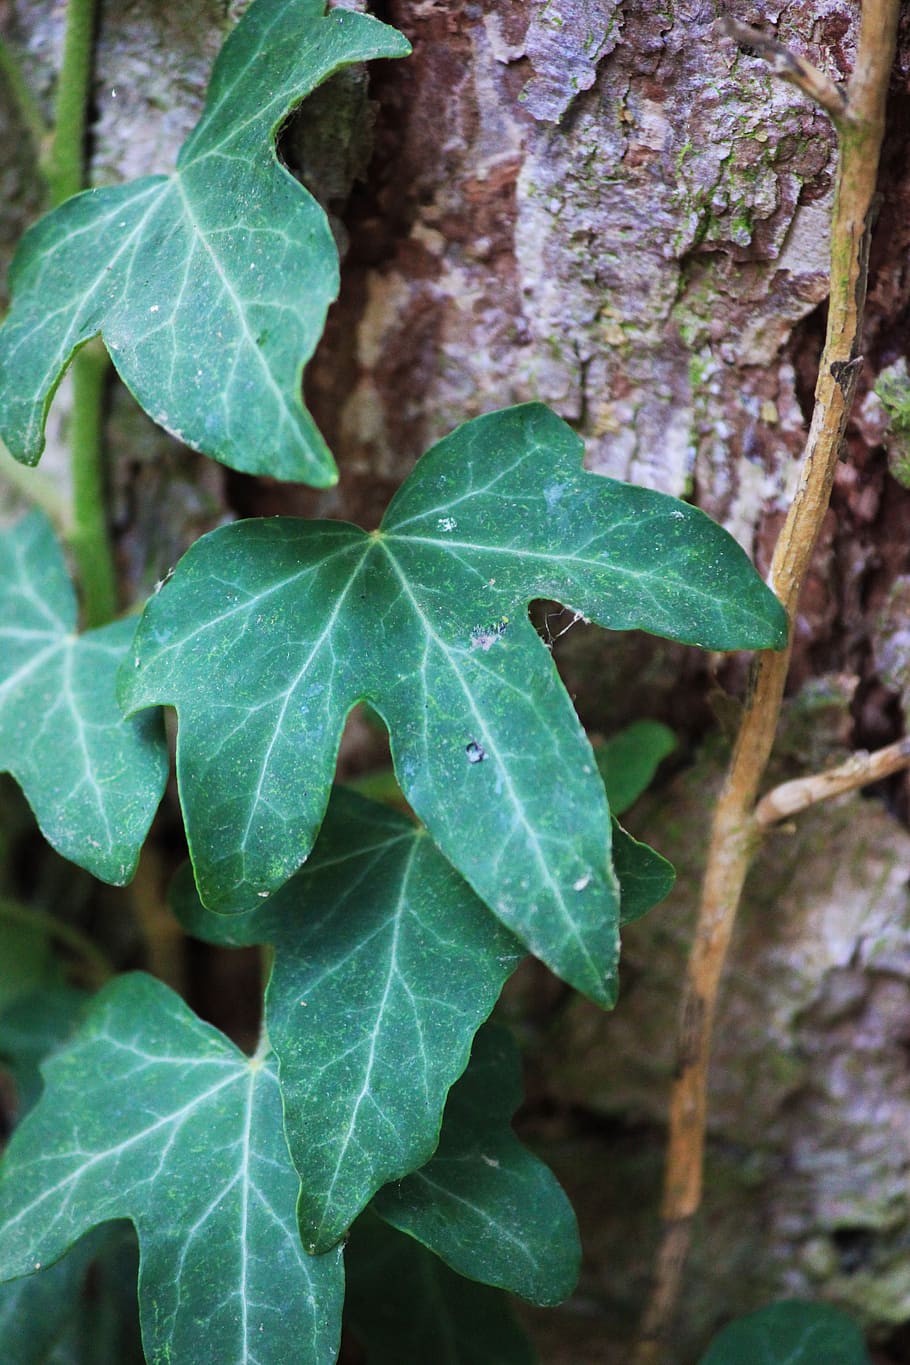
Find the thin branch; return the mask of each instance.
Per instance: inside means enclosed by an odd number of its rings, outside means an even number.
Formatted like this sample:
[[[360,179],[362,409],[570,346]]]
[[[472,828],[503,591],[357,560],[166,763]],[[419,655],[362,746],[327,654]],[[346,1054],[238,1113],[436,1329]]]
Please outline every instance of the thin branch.
[[[830,115],[836,127],[850,115],[846,91],[819,70],[805,58],[793,52],[763,31],[741,23],[728,16],[722,16],[718,22],[719,30],[739,45],[764,60],[774,74],[798,88]]]
[[[755,809],[755,823],[763,830],[788,817],[798,813],[819,802],[873,783],[910,766],[910,738],[906,738],[871,753],[859,752],[852,755],[843,763],[827,771],[780,784],[765,795]]]
[[[639,1365],[649,1365],[663,1358],[679,1293],[693,1217],[701,1202],[711,1038],[720,982],[744,881],[762,832],[755,813],[757,793],[774,741],[789,663],[789,649],[778,654],[762,653],[756,658],[741,726],[714,817],[694,940],[683,989],[675,1075],[671,1093],[668,1150],[662,1211],[664,1230],[652,1296],[645,1313],[635,1358]],[[833,212],[828,327],[815,394],[815,404],[798,487],[773,555],[770,582],[786,609],[792,628],[801,589],[827,506],[852,401],[860,360],[860,329],[865,298],[869,237],[889,75],[893,60],[899,0],[867,0],[863,6],[855,69],[847,88],[847,114],[839,117],[840,151]]]

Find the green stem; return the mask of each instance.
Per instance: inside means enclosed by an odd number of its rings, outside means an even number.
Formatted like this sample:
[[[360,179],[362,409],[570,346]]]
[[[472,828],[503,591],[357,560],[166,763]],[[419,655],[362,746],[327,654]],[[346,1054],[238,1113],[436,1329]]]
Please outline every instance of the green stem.
[[[73,402],[70,439],[73,485],[73,511],[70,541],[76,561],[84,605],[85,623],[90,627],[103,625],[117,613],[117,577],[107,524],[103,461],[103,401],[108,358],[99,342],[91,342],[78,352],[72,364]],[[69,0],[63,55],[57,93],[54,133],[44,168],[53,208],[83,189],[87,111],[90,96],[95,20],[95,0]]]
[[[70,948],[84,964],[93,985],[99,987],[114,975],[114,968],[107,958],[86,935],[73,926],[66,923],[47,911],[38,908],[26,906],[5,897],[0,897],[0,918],[29,927],[43,929],[47,935]]]
[[[128,892],[132,909],[144,938],[147,969],[179,994],[186,995],[187,985],[186,936],[181,926],[168,907],[165,892],[166,874],[156,847],[149,841],[143,848],[134,877]]]
[[[69,0],[62,61],[56,98],[53,136],[44,167],[52,209],[84,188],[84,170],[87,110],[90,92],[95,21],[95,0]]]
[[[36,151],[42,158],[49,131],[40,108],[23,77],[19,64],[7,44],[0,37],[0,77],[5,83],[11,95],[21,122],[29,133],[35,145]]]
[[[350,789],[370,799],[400,808],[408,807],[392,768],[387,767],[368,772],[345,780],[344,785]]]
[[[271,1048],[266,1018],[266,1007],[265,996],[273,971],[275,959],[275,949],[273,945],[263,943],[259,948],[259,960],[261,991],[261,1014],[259,1034],[254,1058],[260,1061],[267,1056]]]
[[[76,562],[82,593],[86,626],[90,628],[105,624],[117,614],[117,592],[116,575],[107,526],[103,462],[103,402],[105,381],[109,362],[100,340],[94,339],[75,355],[72,367],[72,407],[70,437],[73,489],[73,508],[70,543]]]

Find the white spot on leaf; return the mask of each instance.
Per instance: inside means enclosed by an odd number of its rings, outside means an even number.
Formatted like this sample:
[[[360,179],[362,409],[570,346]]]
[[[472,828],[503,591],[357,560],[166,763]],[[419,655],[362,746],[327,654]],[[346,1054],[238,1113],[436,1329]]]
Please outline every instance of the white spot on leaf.
[[[471,650],[478,649],[487,652],[492,646],[503,634],[508,624],[508,618],[504,617],[497,623],[484,627],[478,626],[471,631],[470,646]]]

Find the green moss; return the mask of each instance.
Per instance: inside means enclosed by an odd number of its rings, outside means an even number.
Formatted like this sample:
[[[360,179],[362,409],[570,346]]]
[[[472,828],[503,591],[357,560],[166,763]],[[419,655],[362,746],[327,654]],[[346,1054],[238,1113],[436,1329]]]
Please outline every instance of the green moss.
[[[675,159],[675,164],[677,172],[681,171],[684,164],[687,159],[694,150],[694,145],[692,141],[687,139],[678,152]]]
[[[753,219],[751,211],[745,204],[741,204],[732,219],[730,225],[730,235],[732,241],[741,246],[747,245],[752,241]]]
[[[873,388],[889,415],[890,435],[888,455],[890,472],[902,486],[910,488],[910,377],[908,377],[906,360],[903,358],[880,372]]]
[[[700,389],[706,377],[706,368],[701,357],[694,355],[689,358],[688,371],[690,387],[694,390]]]

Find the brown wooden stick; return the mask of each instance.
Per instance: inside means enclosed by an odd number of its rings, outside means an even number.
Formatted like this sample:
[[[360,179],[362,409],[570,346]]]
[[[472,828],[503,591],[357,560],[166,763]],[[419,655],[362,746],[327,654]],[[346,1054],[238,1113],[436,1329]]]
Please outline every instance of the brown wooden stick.
[[[756,796],[774,740],[789,662],[789,650],[756,656],[744,715],[714,817],[693,945],[683,989],[676,1070],[671,1092],[668,1149],[662,1210],[664,1226],[653,1291],[645,1314],[635,1355],[636,1365],[656,1365],[669,1336],[682,1279],[691,1221],[701,1202],[706,1120],[707,1078],[718,989],[744,881],[762,832],[755,813]],[[769,581],[788,612],[792,628],[800,592],[827,505],[853,396],[860,360],[860,329],[865,296],[869,236],[889,74],[893,60],[899,0],[866,0],[863,7],[855,70],[847,87],[847,109],[838,120],[840,148],[832,221],[831,276],[828,327],[815,394],[815,405],[797,490],[776,546]]]
[[[843,88],[821,72],[805,58],[793,52],[763,31],[739,22],[726,15],[717,22],[720,30],[742,47],[749,49],[769,65],[774,74],[796,86],[827,112],[837,126],[848,113],[847,95]]]
[[[910,738],[905,738],[872,753],[860,752],[854,753],[843,763],[827,771],[780,784],[762,797],[755,810],[755,821],[762,830],[819,802],[880,780],[910,765]]]

